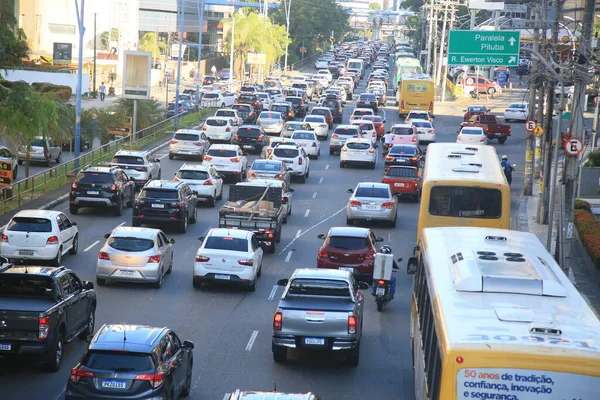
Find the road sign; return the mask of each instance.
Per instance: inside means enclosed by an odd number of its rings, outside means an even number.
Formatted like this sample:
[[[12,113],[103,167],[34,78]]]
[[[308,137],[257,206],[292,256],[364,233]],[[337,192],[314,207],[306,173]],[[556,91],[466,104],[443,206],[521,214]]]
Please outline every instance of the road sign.
[[[535,130],[536,126],[537,126],[536,121],[530,120],[528,120],[525,125],[527,131],[532,132]]]
[[[520,39],[520,31],[481,31],[459,30],[451,30],[449,35],[448,56],[448,65],[472,65],[517,66],[519,61]]]
[[[301,47],[300,50],[301,53],[305,53],[307,52],[307,48],[305,47]]]
[[[540,126],[536,126],[534,130],[533,129],[534,134],[538,137],[542,136],[543,132],[544,132],[542,127]]]
[[[565,150],[566,153],[571,156],[577,156],[582,152],[583,148],[583,143],[581,139],[577,138],[571,138],[566,141],[564,146]]]

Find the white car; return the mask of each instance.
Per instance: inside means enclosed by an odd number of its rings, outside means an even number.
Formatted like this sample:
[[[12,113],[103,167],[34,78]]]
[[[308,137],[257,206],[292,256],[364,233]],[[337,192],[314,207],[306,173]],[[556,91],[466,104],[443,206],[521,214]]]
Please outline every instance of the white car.
[[[302,147],[308,155],[310,157],[314,159],[318,159],[320,155],[320,142],[317,136],[314,131],[309,131],[297,130],[292,133],[291,139],[296,143]]]
[[[0,236],[0,254],[12,261],[49,261],[56,266],[61,266],[62,256],[68,253],[75,255],[78,250],[78,232],[77,223],[71,220],[62,212],[50,210],[22,210],[13,216]]]
[[[267,159],[272,153],[273,149],[277,146],[281,144],[288,144],[297,146],[301,146],[292,139],[287,137],[269,137],[269,143],[262,149],[260,158]]]
[[[324,76],[328,83],[330,83],[333,81],[333,77],[331,73],[328,69],[319,69],[317,73],[317,75]]]
[[[261,276],[263,256],[263,250],[253,232],[239,229],[215,228],[209,230],[205,237],[201,237],[202,243],[196,254],[193,270],[193,288],[200,288],[203,282],[215,282],[246,285],[249,291],[255,291],[257,279]]]
[[[362,137],[371,140],[372,144],[375,144],[377,141],[377,133],[373,121],[360,119],[356,119],[351,122],[351,125],[360,126],[362,133]]]
[[[292,84],[297,82],[299,83],[303,83],[307,78],[306,76],[302,75],[297,75],[292,78]]]
[[[526,121],[528,117],[529,109],[529,105],[526,101],[521,103],[513,103],[508,106],[504,113],[504,118],[506,122],[511,120],[515,120]]]
[[[186,163],[176,172],[174,180],[186,182],[191,190],[196,194],[198,202],[206,202],[209,206],[214,207],[217,200],[223,199],[223,179],[214,166],[210,165],[196,164],[190,164]]]
[[[327,79],[324,75],[320,75],[316,74],[318,75],[313,75],[311,78],[311,80],[317,81],[321,86],[324,89],[328,87],[330,82]]]
[[[213,143],[217,142],[230,143],[238,129],[238,125],[235,125],[230,117],[208,117],[202,127],[202,130],[211,142]]]
[[[201,160],[210,143],[208,141],[204,132],[199,130],[183,129],[178,129],[169,143],[169,159],[172,159],[176,156],[182,156],[195,157]]]
[[[315,63],[315,69],[319,70],[320,69],[324,69],[328,68],[328,61],[324,59],[318,59]]]
[[[267,88],[264,92],[269,94],[271,99],[272,99],[272,103],[275,103],[284,101],[285,97],[282,90],[278,88]]]
[[[355,108],[352,112],[350,116],[350,121],[352,121],[362,119],[362,116],[369,115],[375,115],[375,112],[370,108]]]
[[[277,160],[282,161],[287,168],[291,176],[295,176],[299,177],[301,183],[305,183],[307,178],[309,177],[310,169],[310,159],[303,148],[295,145],[280,144],[274,148],[272,153],[269,157],[269,160]]]
[[[456,143],[469,144],[478,144],[483,145],[487,144],[488,140],[483,128],[479,127],[463,127],[458,134]]]
[[[281,113],[280,112],[262,111],[257,120],[257,124],[261,126],[265,132],[265,133],[275,135],[280,135],[284,127],[285,122]]]
[[[295,130],[313,130],[313,128],[308,123],[300,121],[290,121],[286,122],[280,136],[283,138],[290,138]]]
[[[229,107],[233,105],[238,96],[237,94],[226,91],[213,91],[207,93],[203,96],[200,104],[201,108],[215,107],[222,108]]]
[[[256,94],[259,98],[262,103],[263,110],[268,111],[271,109],[271,104],[272,106],[273,101],[269,93],[265,92],[256,92]]]
[[[367,91],[373,90],[373,89],[377,88],[382,90],[387,91],[387,88],[384,82],[382,81],[372,81],[368,84],[367,89]]]
[[[232,177],[236,179],[236,181],[242,181],[244,176],[246,175],[248,162],[247,159],[239,145],[227,144],[212,144],[204,157],[203,165],[211,165],[217,170],[219,174],[225,177]]]
[[[142,187],[149,181],[155,179],[161,179],[161,170],[160,159],[156,158],[153,154],[148,151],[143,150],[137,151],[123,150],[119,150],[113,157],[109,165],[112,166],[119,166],[126,174],[130,180],[134,181],[137,187]]]
[[[368,165],[371,169],[375,169],[378,153],[375,146],[370,139],[362,138],[349,138],[342,148],[340,154],[340,167],[344,168],[348,165],[354,164],[363,165]]]
[[[230,108],[226,108],[222,109],[219,109],[215,112],[214,116],[216,117],[229,118],[232,120],[234,126],[236,125],[240,125],[243,123],[243,119],[236,109]]]
[[[417,119],[412,119],[411,123],[416,130],[417,131],[418,141],[420,143],[424,142],[431,143],[436,141],[436,134],[435,129],[430,121]]]
[[[426,120],[432,123],[433,126],[434,122],[431,116],[428,111],[418,110],[411,110],[407,115],[404,121],[406,123],[410,123],[413,119],[417,119]]]
[[[329,127],[326,120],[324,116],[320,115],[308,115],[303,119],[305,123],[309,124],[319,138],[322,138],[322,140],[326,140],[328,136]]]

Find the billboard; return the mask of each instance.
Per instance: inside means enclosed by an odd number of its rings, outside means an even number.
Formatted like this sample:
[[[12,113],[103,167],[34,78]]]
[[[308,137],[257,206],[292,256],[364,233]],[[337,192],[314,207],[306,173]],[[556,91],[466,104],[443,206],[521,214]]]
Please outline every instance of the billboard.
[[[152,52],[129,51],[125,51],[123,59],[122,88],[122,98],[137,99],[151,99],[151,72]]]

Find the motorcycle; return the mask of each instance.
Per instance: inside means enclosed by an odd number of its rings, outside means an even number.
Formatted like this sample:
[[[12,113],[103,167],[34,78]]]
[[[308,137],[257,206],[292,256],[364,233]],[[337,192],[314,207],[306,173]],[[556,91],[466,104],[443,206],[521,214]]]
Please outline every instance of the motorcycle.
[[[383,156],[387,156],[387,155],[392,147],[393,145],[394,144],[389,144],[383,143],[382,146],[382,152]]]
[[[375,285],[375,301],[377,305],[377,311],[382,313],[385,304],[389,303],[392,299],[391,288],[391,281],[387,280],[380,279],[373,282],[373,285]],[[398,258],[398,262],[402,262],[402,258]],[[396,270],[393,270],[392,273],[396,273]]]

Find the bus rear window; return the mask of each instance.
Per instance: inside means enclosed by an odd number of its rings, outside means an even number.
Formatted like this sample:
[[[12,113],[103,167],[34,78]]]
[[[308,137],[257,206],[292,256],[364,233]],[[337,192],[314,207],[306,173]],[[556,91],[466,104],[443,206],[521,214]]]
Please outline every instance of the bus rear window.
[[[471,187],[462,187],[436,186],[431,189],[429,208],[430,215],[439,216],[487,219],[496,219],[501,217],[502,213],[502,195],[499,189],[491,189]]]

